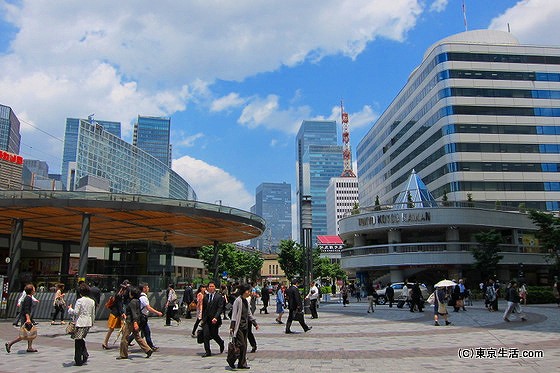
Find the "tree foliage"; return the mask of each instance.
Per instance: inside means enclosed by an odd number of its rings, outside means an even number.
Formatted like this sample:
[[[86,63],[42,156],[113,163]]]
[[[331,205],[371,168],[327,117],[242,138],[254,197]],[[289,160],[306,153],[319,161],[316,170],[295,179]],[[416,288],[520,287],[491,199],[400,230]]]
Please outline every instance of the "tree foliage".
[[[253,280],[257,280],[260,271],[264,260],[258,252],[248,252],[240,250],[232,243],[218,244],[218,273],[221,277],[222,272],[227,272],[228,277],[240,280],[246,278]],[[203,262],[209,273],[210,278],[214,278],[213,258],[214,254],[214,246],[205,246],[198,250],[198,256]]]
[[[502,241],[502,236],[494,230],[486,232],[480,232],[474,235],[476,240],[480,245],[471,249],[472,254],[475,261],[473,265],[475,269],[479,270],[483,278],[487,278],[489,276],[494,275],[498,264],[503,257],[504,256],[498,254],[499,250],[498,246]]]
[[[534,210],[529,210],[529,216],[533,222],[539,229],[536,235],[539,240],[539,245],[548,252],[548,261],[553,263],[555,272],[556,274],[560,273],[560,219],[551,214]]]
[[[304,248],[292,240],[283,240],[280,244],[280,250],[278,259],[280,266],[288,278],[289,279],[303,275],[305,270],[304,252]],[[321,258],[319,249],[315,248],[312,253],[313,269],[313,278],[325,277],[332,278],[346,278],[346,273],[342,269],[338,263],[331,263],[330,258]]]

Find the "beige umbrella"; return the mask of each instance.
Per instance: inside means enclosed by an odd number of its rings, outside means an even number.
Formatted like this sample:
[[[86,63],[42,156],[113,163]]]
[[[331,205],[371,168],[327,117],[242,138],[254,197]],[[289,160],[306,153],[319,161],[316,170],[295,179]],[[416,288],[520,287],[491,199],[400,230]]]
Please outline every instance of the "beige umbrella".
[[[447,287],[456,286],[457,284],[453,281],[445,279],[444,279],[435,284],[434,287],[438,288],[439,287]]]

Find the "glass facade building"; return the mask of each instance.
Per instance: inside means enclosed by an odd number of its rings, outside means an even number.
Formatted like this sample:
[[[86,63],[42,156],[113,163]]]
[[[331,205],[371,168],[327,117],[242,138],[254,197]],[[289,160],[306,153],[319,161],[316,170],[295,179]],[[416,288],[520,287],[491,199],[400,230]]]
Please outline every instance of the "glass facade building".
[[[184,179],[159,160],[141,149],[128,143],[106,130],[101,125],[93,124],[81,119],[78,129],[75,172],[75,182],[87,177],[93,177],[98,180],[106,180],[109,186],[109,192],[118,193],[148,195],[176,199],[197,200],[196,193]]]
[[[150,154],[171,168],[172,160],[170,137],[170,129],[171,119],[166,117],[157,117],[139,116],[134,126],[133,145],[134,145]]]
[[[527,208],[559,210],[560,192],[559,156],[560,152],[560,48],[554,47],[521,45],[510,33],[487,30],[465,32],[449,37],[435,44],[428,49],[420,66],[412,72],[405,86],[361,141],[357,149],[360,207],[373,206],[378,195],[382,204],[392,204],[414,168],[438,200],[446,193],[450,201],[466,200],[469,193],[474,201],[500,202],[502,206],[517,207],[522,203]]]
[[[69,172],[69,162],[76,162],[77,154],[78,135],[79,129],[80,121],[86,121],[85,119],[71,118],[67,118],[65,132],[64,141],[63,156],[61,168],[61,179],[63,186],[66,190],[73,190],[75,180],[68,180]],[[121,123],[111,121],[95,120],[95,122],[102,126],[104,130],[120,138],[121,136]]]
[[[11,108],[7,106],[0,104],[0,149],[15,154],[19,154],[20,150],[21,135],[20,134],[20,122]]]
[[[311,196],[312,210],[312,237],[319,235],[327,235],[327,224],[326,191],[331,178],[340,176],[344,168],[342,146],[337,145],[337,130],[335,121],[303,121],[296,138],[296,190],[298,214],[298,228],[301,228],[302,213],[301,208],[301,201],[304,196]],[[313,239],[314,244],[317,239]]]
[[[256,200],[254,213],[264,218],[266,222],[266,230],[261,236],[254,240],[254,246],[261,251],[269,253],[274,253],[278,252],[279,245],[281,240],[287,240],[292,238],[291,194],[291,185],[286,183],[261,183],[256,190]]]

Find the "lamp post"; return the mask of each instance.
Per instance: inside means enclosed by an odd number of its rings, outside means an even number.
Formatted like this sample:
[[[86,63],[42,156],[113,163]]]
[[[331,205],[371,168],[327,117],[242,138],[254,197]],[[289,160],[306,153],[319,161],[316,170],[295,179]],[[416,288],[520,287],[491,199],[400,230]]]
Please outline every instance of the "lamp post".
[[[312,267],[312,201],[311,196],[306,195],[302,196],[301,205],[301,244],[304,250],[304,279],[303,277],[304,291],[306,295],[309,290],[313,268]],[[305,300],[305,313],[309,313],[309,300]]]

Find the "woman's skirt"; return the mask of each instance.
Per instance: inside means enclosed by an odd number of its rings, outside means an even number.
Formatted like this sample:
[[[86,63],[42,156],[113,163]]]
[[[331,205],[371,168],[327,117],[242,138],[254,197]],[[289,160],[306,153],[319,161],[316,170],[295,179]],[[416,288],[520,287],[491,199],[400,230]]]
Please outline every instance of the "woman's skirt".
[[[277,314],[284,313],[284,309],[283,304],[279,303],[276,303],[276,312]]]
[[[85,338],[87,335],[90,328],[91,327],[76,327],[76,332],[73,334],[71,336],[72,339],[85,339]]]

